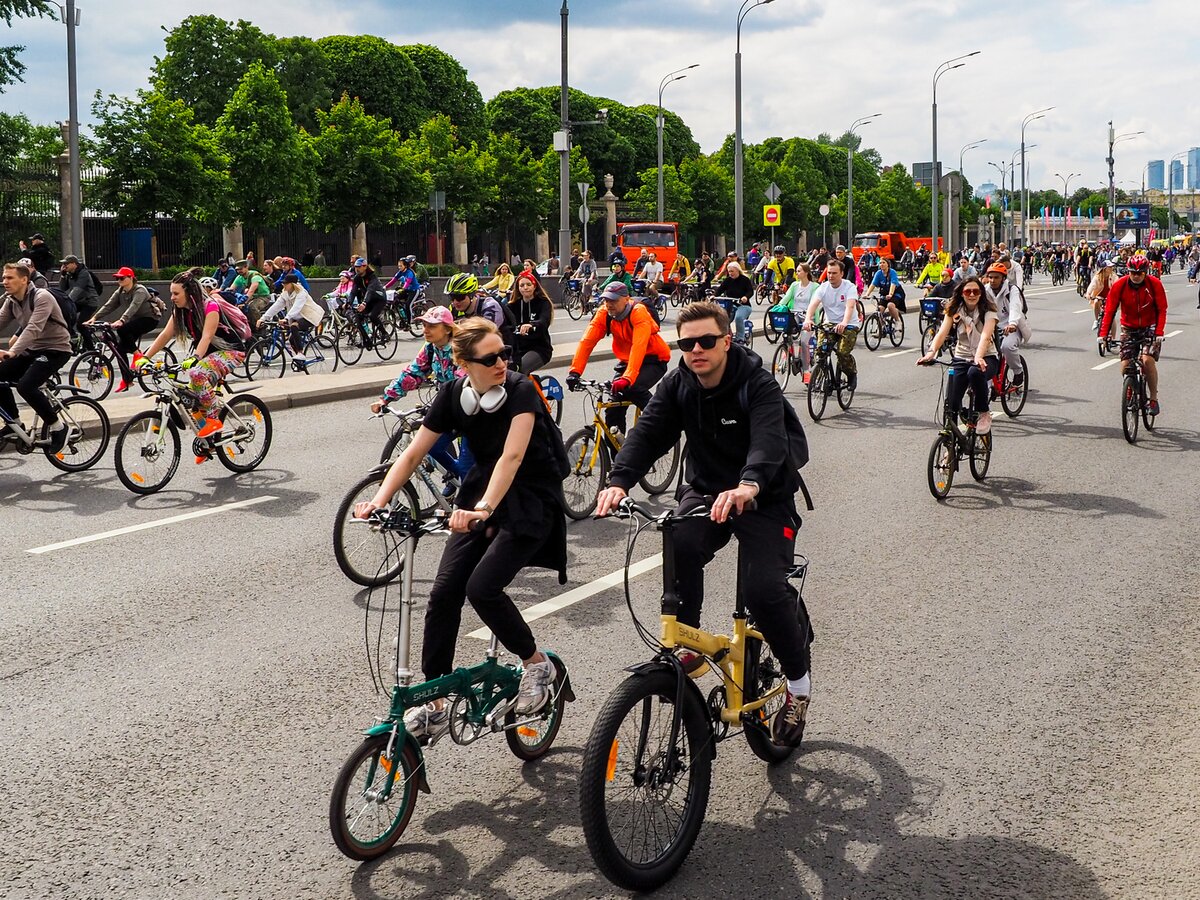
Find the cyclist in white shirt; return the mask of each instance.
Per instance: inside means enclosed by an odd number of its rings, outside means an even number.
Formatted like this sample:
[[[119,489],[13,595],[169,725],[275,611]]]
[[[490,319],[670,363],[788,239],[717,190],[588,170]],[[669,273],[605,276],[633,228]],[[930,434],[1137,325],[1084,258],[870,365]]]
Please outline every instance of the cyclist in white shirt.
[[[642,267],[640,278],[646,282],[647,288],[647,296],[656,298],[663,281],[664,268],[662,263],[658,261],[655,253],[650,251],[646,264]]]
[[[852,353],[861,324],[857,309],[858,291],[854,282],[844,278],[842,264],[836,259],[830,259],[826,267],[827,280],[817,288],[807,310],[803,329],[806,333],[812,330],[813,317],[818,306],[823,307],[825,322],[834,324],[834,329],[839,336],[835,349],[841,371],[847,374],[849,390],[853,392],[857,387],[857,367]]]

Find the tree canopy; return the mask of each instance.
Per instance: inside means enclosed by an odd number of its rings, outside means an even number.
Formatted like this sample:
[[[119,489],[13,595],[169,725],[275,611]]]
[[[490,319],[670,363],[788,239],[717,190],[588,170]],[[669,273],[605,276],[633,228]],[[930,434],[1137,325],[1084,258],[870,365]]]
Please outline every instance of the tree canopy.
[[[10,28],[14,19],[19,18],[44,16],[55,18],[56,5],[48,0],[0,0],[0,17]],[[27,67],[19,60],[19,55],[25,48],[19,45],[0,46],[0,92],[9,85],[22,80]]]
[[[381,38],[369,35],[339,35],[321,38],[317,42],[329,61],[332,73],[332,88],[336,96],[348,95],[361,101],[365,111],[373,117],[390,120],[392,127],[405,136],[412,134],[429,116],[429,93],[419,70],[401,48]]]

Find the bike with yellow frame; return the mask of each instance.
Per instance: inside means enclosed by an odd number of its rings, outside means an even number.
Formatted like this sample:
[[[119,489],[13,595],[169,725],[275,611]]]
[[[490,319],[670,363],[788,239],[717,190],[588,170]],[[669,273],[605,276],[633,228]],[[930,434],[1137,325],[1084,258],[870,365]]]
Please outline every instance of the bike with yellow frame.
[[[716,744],[741,731],[755,754],[772,765],[788,759],[796,748],[774,743],[769,722],[786,700],[787,681],[781,665],[745,612],[740,561],[732,637],[713,634],[678,622],[674,528],[683,519],[710,516],[710,509],[654,511],[626,497],[613,515],[630,520],[625,576],[625,598],[639,636],[656,653],[652,659],[629,668],[630,676],[612,693],[595,722],[585,746],[579,789],[582,825],[589,850],[601,873],[623,889],[649,891],[667,882],[685,861],[698,835],[706,811]],[[663,533],[661,633],[656,639],[637,618],[630,599],[628,569],[637,535],[651,526]],[[788,573],[801,595],[809,561],[798,555]],[[704,697],[696,682],[707,667],[722,681]],[[676,651],[686,649],[703,658],[701,666],[689,673]]]

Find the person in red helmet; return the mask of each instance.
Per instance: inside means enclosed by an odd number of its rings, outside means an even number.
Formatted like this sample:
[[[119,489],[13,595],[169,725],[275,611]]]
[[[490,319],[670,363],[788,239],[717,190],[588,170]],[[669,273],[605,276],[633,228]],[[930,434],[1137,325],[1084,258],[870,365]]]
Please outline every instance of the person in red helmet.
[[[1102,342],[1112,325],[1118,306],[1121,311],[1120,321],[1122,328],[1121,353],[1123,375],[1127,371],[1129,362],[1140,352],[1149,392],[1149,413],[1157,417],[1161,411],[1158,395],[1159,382],[1157,364],[1163,340],[1167,311],[1167,298],[1161,280],[1149,274],[1150,262],[1144,254],[1138,252],[1129,261],[1127,275],[1117,279],[1110,289],[1106,301],[1104,315],[1097,339]]]

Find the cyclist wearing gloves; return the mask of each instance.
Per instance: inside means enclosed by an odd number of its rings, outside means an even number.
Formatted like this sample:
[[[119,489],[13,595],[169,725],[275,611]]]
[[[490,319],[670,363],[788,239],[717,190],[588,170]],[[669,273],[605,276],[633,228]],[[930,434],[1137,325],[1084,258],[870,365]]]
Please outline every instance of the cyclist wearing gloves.
[[[999,361],[993,339],[999,317],[994,304],[985,294],[984,284],[977,278],[968,278],[959,283],[947,308],[940,328],[933,340],[928,353],[917,361],[917,366],[934,361],[953,328],[958,338],[951,354],[955,372],[948,379],[946,401],[957,415],[968,387],[972,388],[974,409],[978,414],[976,429],[978,434],[987,434],[991,429],[992,421],[989,409],[989,382],[999,373]]]
[[[806,333],[812,331],[814,318],[818,305],[823,309],[825,322],[832,323],[839,338],[835,346],[835,350],[841,370],[847,374],[849,391],[857,390],[857,375],[856,362],[852,353],[861,324],[857,309],[858,292],[854,283],[843,277],[843,267],[837,258],[830,259],[826,267],[826,281],[817,288],[807,309],[803,329]]]
[[[549,328],[553,320],[553,305],[545,290],[535,276],[523,272],[516,280],[516,287],[507,303],[514,322],[513,329],[518,370],[528,375],[545,366],[551,359],[553,351]]]
[[[650,389],[663,378],[670,358],[670,350],[659,334],[659,326],[645,304],[632,301],[624,284],[618,282],[608,285],[601,294],[602,307],[597,311],[588,328],[580,340],[566,380],[569,390],[576,391],[593,348],[604,337],[611,334],[613,351],[618,360],[612,384],[613,400],[629,400],[642,409],[650,399]],[[626,432],[627,406],[614,406],[605,411],[608,428]]]
[[[599,493],[597,515],[608,515],[661,456],[685,434],[689,451],[689,484],[680,488],[677,498],[681,510],[705,505],[705,495],[715,496],[709,518],[688,518],[677,523],[676,558],[677,587],[680,603],[678,622],[698,628],[704,596],[704,567],[733,536],[737,537],[744,594],[749,611],[783,668],[788,681],[787,699],[771,726],[776,744],[798,746],[802,739],[809,702],[811,629],[806,608],[785,576],[794,559],[795,536],[800,523],[793,498],[801,482],[793,460],[795,453],[808,454],[803,432],[780,389],[758,356],[732,343],[727,315],[716,303],[701,301],[680,309],[678,320],[678,345],[683,355],[680,365],[662,381],[641,420],[616,457],[609,488]]]
[[[1150,414],[1156,416],[1161,412],[1158,396],[1158,383],[1157,360],[1161,352],[1167,312],[1167,297],[1161,281],[1149,274],[1149,261],[1143,253],[1137,253],[1128,262],[1128,274],[1116,280],[1109,292],[1106,300],[1103,321],[1096,340],[1101,341],[1110,331],[1118,306],[1121,311],[1120,321],[1122,328],[1121,354],[1123,374],[1127,369],[1128,363],[1140,350],[1143,343],[1152,341],[1152,348],[1141,356],[1150,395]]]
[[[452,673],[463,600],[468,602],[508,651],[522,658],[525,666],[514,711],[521,716],[534,714],[546,704],[556,672],[505,589],[528,566],[558,571],[560,584],[566,582],[566,533],[561,481],[566,467],[561,438],[533,384],[523,375],[507,370],[511,352],[492,323],[475,316],[456,326],[453,343],[455,361],[466,369],[466,375],[442,387],[430,408],[421,428],[388,473],[374,498],[356,505],[354,514],[362,519],[386,505],[411,476],[442,435],[459,432],[471,443],[476,459],[458,494],[457,507],[449,518],[450,537],[446,543],[429,597],[424,626],[422,670],[428,680]],[[449,711],[444,698],[407,712],[404,723],[413,736],[434,738],[449,728]]]
[[[319,325],[324,316],[324,312],[305,289],[300,285],[298,276],[294,271],[283,276],[281,292],[273,304],[264,311],[261,319],[266,322],[276,315],[281,313],[289,334],[289,342],[294,353],[300,355],[297,363],[303,363],[303,335],[310,332]]]
[[[0,351],[0,381],[16,382],[17,392],[39,416],[49,434],[51,452],[58,453],[64,448],[68,434],[66,423],[61,420],[40,388],[69,360],[71,353],[71,335],[56,299],[48,290],[37,288],[31,280],[32,270],[23,263],[4,265],[3,280],[6,296],[0,308],[0,330],[14,321],[19,330],[9,341],[8,349]],[[18,411],[11,387],[1,387],[0,392],[0,408],[14,421],[18,421]],[[7,424],[0,431],[0,436],[7,436],[13,430]]]

